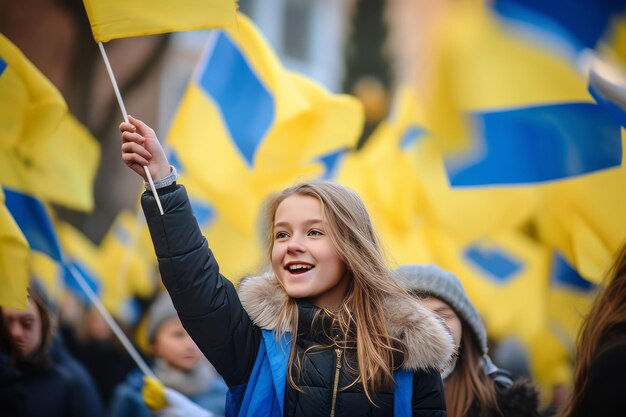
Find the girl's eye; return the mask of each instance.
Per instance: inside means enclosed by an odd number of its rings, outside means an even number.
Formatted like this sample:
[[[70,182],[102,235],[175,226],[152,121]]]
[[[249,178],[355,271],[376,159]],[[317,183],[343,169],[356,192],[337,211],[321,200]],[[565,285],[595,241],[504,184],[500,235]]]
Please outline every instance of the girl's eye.
[[[275,235],[275,239],[282,239],[287,237],[287,233],[285,232],[277,232]]]
[[[317,230],[313,229],[315,230],[311,230],[309,233],[310,236],[321,236],[324,234],[321,231]]]

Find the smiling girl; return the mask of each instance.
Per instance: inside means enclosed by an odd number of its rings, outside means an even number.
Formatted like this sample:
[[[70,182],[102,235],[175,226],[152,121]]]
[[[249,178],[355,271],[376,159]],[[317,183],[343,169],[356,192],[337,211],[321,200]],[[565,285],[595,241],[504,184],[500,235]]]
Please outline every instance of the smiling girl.
[[[143,193],[142,203],[159,262],[162,277],[184,326],[205,355],[224,378],[230,388],[225,414],[232,416],[445,416],[445,402],[440,372],[449,362],[453,347],[451,336],[429,310],[422,306],[397,284],[386,266],[367,212],[361,200],[354,192],[332,182],[306,182],[286,189],[267,203],[265,230],[270,270],[262,275],[241,280],[238,293],[232,284],[220,274],[218,265],[194,218],[185,189],[174,182],[176,178],[152,129],[137,119],[129,118],[130,123],[121,123],[123,161],[142,177],[147,165],[156,183],[165,215],[160,215],[152,192]]]

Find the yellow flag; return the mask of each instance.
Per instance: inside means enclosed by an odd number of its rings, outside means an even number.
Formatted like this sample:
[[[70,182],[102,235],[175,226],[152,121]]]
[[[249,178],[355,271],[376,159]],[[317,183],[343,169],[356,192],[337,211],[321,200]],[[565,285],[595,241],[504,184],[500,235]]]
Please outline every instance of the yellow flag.
[[[29,279],[28,259],[29,247],[27,242],[21,231],[9,211],[4,204],[4,195],[0,187],[0,306],[22,309],[27,308],[27,290]]]
[[[102,261],[101,275],[103,282],[103,286],[116,296],[116,301],[120,303],[117,307],[122,308],[124,302],[135,295],[145,297],[150,296],[156,287],[156,257],[148,233],[143,214],[136,214],[126,210],[121,210],[99,246],[99,255]]]
[[[461,245],[458,240],[442,233],[436,234],[434,251],[436,255],[438,265],[456,274],[462,282],[470,298],[481,315],[489,334],[497,339],[515,334],[524,340],[530,340],[545,327],[547,290],[549,266],[548,261],[548,252],[545,248],[521,233],[514,231],[507,231]]]
[[[230,221],[230,217],[222,214],[217,207],[213,205],[203,188],[193,177],[186,174],[185,170],[179,167],[179,181],[186,188],[194,215],[204,235],[210,243],[210,247],[219,263],[221,273],[235,284],[242,277],[259,273],[266,259],[260,234],[256,223],[243,229]],[[258,213],[252,215],[255,220]]]
[[[61,301],[62,301],[65,288],[62,278],[62,268],[59,263],[43,253],[35,251],[31,251],[29,255],[29,267],[31,272],[31,276],[36,279],[44,285],[47,295],[55,304],[60,305]]]
[[[57,128],[58,124],[67,112],[67,107],[62,96],[47,78],[23,55],[21,51],[4,36],[0,33],[0,149],[13,149],[21,159],[27,160],[31,157],[30,153],[42,140],[46,140]]]
[[[423,192],[418,181],[420,167],[415,163],[412,150],[416,142],[423,140],[423,120],[415,93],[409,88],[400,88],[396,99],[394,111],[390,120],[381,123],[360,151],[347,154],[338,170],[336,180],[357,192],[366,205],[390,262],[400,264],[433,262],[428,243],[428,227],[422,215],[424,208]]]
[[[563,341],[547,326],[525,345],[529,348],[531,363],[530,362],[533,379],[538,383],[543,398],[550,399],[553,394],[552,389],[556,386],[571,387],[573,383],[573,356],[572,351],[564,346]]]
[[[235,23],[236,9],[235,0],[135,0],[130,1],[120,0],[83,0],[91,26],[94,37],[97,42],[105,42],[118,38],[173,32],[187,31],[231,26]]]
[[[41,138],[37,146],[29,146],[29,156],[26,160],[14,149],[0,148],[0,183],[20,191],[35,195],[42,200],[78,210],[89,211],[93,209],[93,184],[100,159],[100,145],[91,135],[87,129],[70,114],[66,113],[62,118],[55,131],[46,138]]]

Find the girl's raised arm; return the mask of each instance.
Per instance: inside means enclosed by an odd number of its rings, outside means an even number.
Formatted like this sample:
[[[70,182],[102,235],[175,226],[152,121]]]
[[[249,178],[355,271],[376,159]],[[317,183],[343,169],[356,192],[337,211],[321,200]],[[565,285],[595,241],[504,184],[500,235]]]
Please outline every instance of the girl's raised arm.
[[[157,257],[162,280],[172,300],[183,325],[200,349],[231,387],[246,384],[255,362],[261,338],[261,330],[254,325],[241,304],[233,284],[220,274],[218,265],[195,219],[185,188],[181,185],[169,184],[157,190],[164,212],[163,216],[159,212],[154,195],[150,192],[143,193],[141,201]],[[129,122],[119,125],[122,132],[122,157],[127,166],[145,179],[143,167],[147,165],[155,181],[170,175],[170,167],[164,151],[152,129],[144,123],[129,116]]]

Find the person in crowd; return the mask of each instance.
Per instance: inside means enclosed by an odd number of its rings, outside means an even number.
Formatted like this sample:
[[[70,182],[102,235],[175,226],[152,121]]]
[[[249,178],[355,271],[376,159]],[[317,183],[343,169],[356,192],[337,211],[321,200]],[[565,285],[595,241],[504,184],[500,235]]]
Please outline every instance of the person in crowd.
[[[324,181],[303,182],[283,190],[268,201],[265,213],[265,234],[269,267],[267,273],[241,280],[238,293],[233,284],[220,274],[218,264],[196,222],[184,186],[175,183],[176,177],[152,129],[137,119],[129,117],[129,122],[122,123],[122,158],[129,168],[145,178],[144,166],[149,167],[165,214],[160,214],[154,195],[148,191],[142,196],[142,203],[159,263],[162,279],[186,329],[229,386],[226,414],[230,416],[401,416],[446,416],[443,386],[439,371],[451,358],[453,347],[451,336],[435,315],[409,295],[394,279],[385,262],[367,210],[356,193],[335,183]]]
[[[167,293],[162,293],[149,309],[147,321],[147,334],[154,358],[152,369],[157,379],[166,387],[171,388],[183,395],[202,408],[217,416],[224,415],[227,387],[223,380],[205,358],[183,327],[170,298]],[[149,417],[153,414],[142,398],[142,392],[144,385],[143,375],[138,369],[129,374],[126,380],[115,389],[109,409],[111,417]]]
[[[26,399],[25,389],[20,372],[12,365],[13,359],[15,356],[15,349],[5,326],[0,326],[0,409],[9,416],[14,417],[26,417],[26,407],[25,403]]]
[[[526,417],[539,416],[538,409],[539,404],[538,391],[525,379],[513,380],[510,373],[496,367],[488,355],[486,330],[477,311],[469,299],[460,281],[456,276],[433,265],[404,265],[397,269],[398,279],[406,289],[441,318],[452,335],[457,349],[456,360],[440,372],[444,381],[447,411],[449,417],[494,417],[498,416],[511,417],[515,416]]]
[[[114,388],[119,384],[124,381],[129,372],[135,369],[135,364],[130,355],[124,349],[105,320],[95,306],[81,307],[80,320],[74,323],[67,320],[61,328],[63,336],[69,351],[87,370],[93,378],[102,401],[106,406],[110,403]],[[124,322],[118,320],[118,324],[125,330]],[[116,366],[110,366],[113,362]]]
[[[574,372],[574,386],[569,400],[558,415],[562,417],[575,417],[598,416],[607,417],[622,416],[626,413],[626,397],[623,390],[626,385],[626,245],[624,243],[607,275],[604,288],[597,296],[582,326],[579,339],[579,344]]]
[[[66,417],[91,415],[96,416],[102,415],[102,405],[91,379],[84,369],[76,370],[81,366],[74,360],[69,358],[61,345],[53,349],[55,337],[55,320],[48,298],[42,285],[35,280],[31,280],[27,300],[29,305],[25,311],[7,307],[0,308],[0,333],[5,334],[10,344],[8,362],[13,369],[19,372],[19,382],[23,387],[25,415],[29,417]]]

